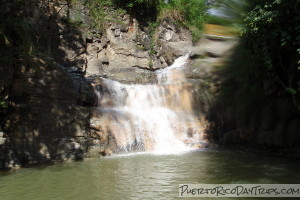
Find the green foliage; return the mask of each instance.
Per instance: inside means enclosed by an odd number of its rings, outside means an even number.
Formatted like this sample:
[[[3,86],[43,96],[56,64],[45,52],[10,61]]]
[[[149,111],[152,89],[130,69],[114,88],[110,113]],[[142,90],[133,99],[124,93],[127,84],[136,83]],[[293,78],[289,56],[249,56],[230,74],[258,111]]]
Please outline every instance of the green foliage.
[[[1,95],[0,97],[0,110],[6,109],[8,107],[7,102]]]
[[[160,0],[113,0],[114,4],[119,7],[124,9],[130,14],[136,17],[139,22],[140,20],[140,23],[144,23],[146,24],[151,21],[156,21],[157,16],[159,12],[159,8]]]
[[[85,0],[85,4],[89,9],[93,22],[93,28],[95,28],[102,32],[104,31],[106,27],[105,26],[108,22],[112,22],[122,24],[120,17],[121,16],[125,14],[126,12],[125,10],[117,6],[115,0]]]
[[[292,95],[296,95],[297,94],[297,90],[293,88],[287,87],[286,89],[288,93],[290,93]]]
[[[153,67],[153,61],[150,59],[148,63],[149,68],[152,69]]]
[[[191,27],[190,29],[192,36],[192,40],[193,44],[194,44],[200,40],[202,36],[202,31],[199,29],[195,27]]]
[[[1,95],[0,96],[0,117],[1,119],[1,115],[5,113],[6,112],[8,107],[8,103],[6,99]]]
[[[115,20],[122,14],[126,12],[135,17],[139,22],[145,26],[149,26],[152,31],[153,24],[157,25],[161,20],[166,19],[175,23],[179,23],[190,29],[192,33],[194,40],[195,41],[199,39],[203,28],[203,24],[205,19],[205,15],[206,9],[205,0],[172,0],[167,4],[162,0],[89,0],[91,1],[86,1],[86,5],[90,8],[90,13],[93,19],[94,23],[94,27],[104,31],[105,27],[104,26],[107,21],[111,21]],[[114,16],[110,19],[109,16]]]
[[[284,88],[290,94],[295,95],[300,92],[299,84],[300,78],[299,66],[300,62],[300,17],[299,13],[300,7],[300,1],[289,1],[273,0],[271,1],[255,1],[253,8],[244,19],[244,28],[242,34],[244,41],[247,54],[258,64],[254,67],[259,68],[260,73],[264,74],[264,79],[268,79],[274,84]]]
[[[167,19],[176,23],[178,23],[185,26],[185,27],[189,28],[192,34],[194,43],[200,39],[202,33],[203,25],[206,19],[206,13],[207,7],[204,0],[172,0],[167,4],[161,3],[160,14],[159,19]]]
[[[108,0],[89,0],[91,1],[86,1],[86,5],[87,5],[90,11],[90,14],[93,20],[93,24],[94,28],[96,28],[103,31],[105,23],[107,14],[107,9],[110,9],[111,5],[112,7],[113,5],[112,1]]]
[[[203,29],[203,25],[205,18],[205,14],[206,10],[205,1],[203,0],[186,0],[182,2],[184,11],[183,10],[184,15],[189,27],[195,27],[199,29],[197,30],[201,30]]]
[[[156,30],[159,25],[159,23],[157,22],[151,22],[148,24],[149,28],[150,44],[150,55],[152,56],[156,54],[156,52],[154,48],[155,46],[155,39],[154,35]]]
[[[240,44],[234,55],[230,64],[226,69],[227,75],[227,79],[222,90],[227,100],[227,105],[241,103],[247,105],[249,113],[253,110],[258,110],[268,103],[263,101],[268,101],[276,96],[289,96],[294,105],[300,114],[300,72],[299,68],[300,62],[300,17],[299,13],[300,7],[300,1],[289,1],[271,0],[269,1],[249,0],[250,4],[249,10],[245,15],[242,15],[242,35],[240,40]],[[235,99],[238,102],[234,103]]]

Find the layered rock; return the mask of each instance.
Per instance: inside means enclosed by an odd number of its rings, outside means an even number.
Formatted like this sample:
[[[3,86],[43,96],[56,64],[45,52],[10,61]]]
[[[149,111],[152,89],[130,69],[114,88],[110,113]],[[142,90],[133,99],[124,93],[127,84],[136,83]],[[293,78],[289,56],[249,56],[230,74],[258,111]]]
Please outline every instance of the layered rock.
[[[10,167],[29,164],[81,159],[91,153],[107,155],[116,147],[116,142],[114,137],[102,128],[106,123],[99,124],[100,113],[96,110],[97,100],[91,83],[105,90],[98,81],[100,76],[126,83],[153,83],[158,81],[155,71],[168,66],[178,57],[189,53],[194,59],[189,67],[181,72],[187,81],[183,89],[184,93],[191,91],[192,95],[182,95],[191,97],[192,104],[189,109],[199,110],[199,118],[203,117],[211,103],[211,91],[216,93],[216,86],[211,82],[211,65],[219,60],[228,49],[223,48],[218,52],[213,52],[205,44],[217,42],[211,40],[203,41],[197,46],[193,46],[190,35],[187,30],[177,27],[166,21],[162,22],[153,36],[147,28],[142,28],[136,20],[127,15],[120,16],[122,23],[109,22],[104,32],[90,28],[92,23],[87,8],[78,1],[76,5],[70,6],[70,1],[28,1],[25,19],[33,25],[42,53],[35,56],[31,64],[25,64],[19,61],[12,66],[1,66],[0,93],[5,93],[8,97],[9,108],[1,123],[3,131],[0,129],[0,158],[2,167]],[[87,25],[79,28],[73,25],[74,22]],[[190,130],[194,129],[198,121],[190,123]],[[204,88],[207,92],[202,92]]]
[[[191,34],[186,29],[177,27],[171,23],[164,21],[160,24],[154,34],[146,28],[142,29],[139,23],[126,14],[122,19],[122,23],[109,23],[104,35],[96,32],[91,36],[87,38],[86,76],[100,76],[126,83],[152,83],[156,81],[154,71],[168,66],[172,64],[177,57],[190,53],[197,56],[204,54],[198,47],[193,46]]]
[[[151,82],[155,81],[155,77],[151,63],[151,59],[147,51],[143,51],[137,47],[137,43],[131,39],[135,35],[139,33],[129,33],[128,34],[128,29],[122,30],[127,32],[120,32],[127,36],[117,35],[119,29],[112,25],[107,30],[105,35],[103,35],[100,39],[96,38],[92,38],[88,40],[87,47],[87,63],[86,76],[100,76],[124,82],[128,82],[135,83]]]

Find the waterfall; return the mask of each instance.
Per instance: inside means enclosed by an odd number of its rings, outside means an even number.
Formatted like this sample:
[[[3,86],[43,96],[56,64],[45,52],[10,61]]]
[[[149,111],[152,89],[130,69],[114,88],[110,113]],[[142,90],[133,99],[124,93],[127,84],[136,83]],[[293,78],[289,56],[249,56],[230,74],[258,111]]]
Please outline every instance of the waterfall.
[[[190,150],[193,146],[201,141],[202,137],[202,129],[201,124],[193,112],[192,98],[189,86],[185,81],[185,77],[180,72],[180,68],[184,67],[190,56],[186,55],[175,60],[174,64],[166,68],[157,71],[158,84],[125,84],[108,79],[102,78],[102,87],[105,87],[105,91],[97,92],[99,100],[98,110],[100,113],[99,123],[102,131],[114,135],[118,149],[123,152],[138,152],[143,151],[159,153],[172,153]]]

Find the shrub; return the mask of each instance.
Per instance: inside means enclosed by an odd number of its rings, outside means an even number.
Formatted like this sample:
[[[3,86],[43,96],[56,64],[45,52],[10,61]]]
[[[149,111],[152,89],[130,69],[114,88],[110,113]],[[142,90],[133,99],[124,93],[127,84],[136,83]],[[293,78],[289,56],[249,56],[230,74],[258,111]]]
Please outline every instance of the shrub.
[[[90,13],[93,19],[95,27],[103,31],[105,22],[115,19],[108,19],[108,12],[111,16],[116,10],[120,15],[120,12],[126,12],[135,17],[139,22],[145,26],[149,26],[154,23],[157,23],[164,19],[168,20],[175,23],[179,23],[184,26],[191,30],[194,40],[195,41],[200,38],[203,25],[205,18],[206,9],[205,0],[170,0],[169,3],[166,3],[162,0],[92,0],[86,1],[86,5],[90,8]]]
[[[188,28],[191,32],[193,37],[193,41],[195,42],[200,39],[202,33],[203,27],[206,17],[206,11],[207,7],[205,3],[205,0],[173,0],[168,3],[169,4],[161,3],[160,14],[159,19],[167,19],[176,23],[181,23],[179,24],[183,25]]]
[[[159,11],[159,8],[160,0],[113,0],[113,1],[115,5],[124,9],[130,14],[136,17],[139,22],[147,24],[151,21],[156,21]]]
[[[264,74],[264,78],[269,80],[278,86],[284,88],[293,95],[300,94],[300,22],[300,17],[299,13],[300,5],[300,1],[289,1],[273,0],[271,1],[257,1],[253,8],[244,19],[243,39],[246,41],[245,47],[249,56],[259,64],[256,67],[260,72]]]
[[[300,114],[300,35],[300,17],[299,13],[300,5],[300,1],[269,0],[271,1],[248,0],[251,2],[248,13],[242,17],[242,32],[240,45],[241,59],[244,63],[234,65],[234,70],[240,73],[234,77],[239,77],[244,85],[248,87],[254,84],[258,85],[256,93],[260,90],[267,96],[290,96],[296,108]],[[248,94],[247,98],[251,98],[255,94]],[[244,93],[250,89],[243,89]]]

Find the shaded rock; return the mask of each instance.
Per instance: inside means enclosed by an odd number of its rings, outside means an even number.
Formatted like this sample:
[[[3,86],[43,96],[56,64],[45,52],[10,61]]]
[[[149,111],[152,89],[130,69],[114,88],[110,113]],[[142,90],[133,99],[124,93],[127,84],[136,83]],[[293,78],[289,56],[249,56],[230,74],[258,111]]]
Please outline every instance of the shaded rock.
[[[81,4],[77,4],[72,9],[64,2],[44,2],[46,1],[35,2],[29,1],[30,6],[25,20],[38,27],[37,29],[33,30],[39,39],[39,44],[52,58],[43,59],[37,56],[38,62],[34,63],[29,66],[17,66],[21,69],[15,72],[14,79],[10,85],[9,108],[9,114],[5,118],[5,122],[4,127],[9,139],[9,145],[4,162],[3,167],[10,167],[14,165],[13,152],[22,165],[26,165],[36,163],[46,163],[54,161],[63,161],[66,157],[70,159],[78,159],[86,152],[86,148],[81,148],[83,153],[81,154],[74,150],[78,145],[72,146],[74,141],[62,139],[68,136],[77,142],[82,146],[86,147],[87,145],[89,126],[88,122],[89,114],[89,109],[84,106],[94,105],[96,99],[90,84],[82,77],[85,59],[85,42],[78,29],[65,23],[64,19],[69,18],[70,22],[79,24],[84,23],[90,23],[84,16],[85,12]],[[61,64],[67,67],[61,67],[59,64],[53,63],[52,59]]]
[[[56,148],[56,152],[57,152],[54,159],[57,160],[65,161],[70,160],[81,160],[86,156],[88,149],[88,142],[86,138],[80,138],[67,137],[59,139],[58,144]]]
[[[287,133],[285,135],[283,131],[282,134],[284,134],[284,140],[287,146],[291,147],[300,145],[300,119],[293,119],[295,120],[291,120],[284,131]]]
[[[5,135],[0,126],[0,169],[13,168],[19,168],[20,166],[20,162],[16,156],[14,152],[9,139],[6,134]]]
[[[243,138],[239,135],[242,134],[237,130],[233,131],[230,131],[225,133],[223,138],[221,139],[223,139],[222,142],[223,146],[225,143],[226,145],[231,144],[242,144],[245,142],[241,139]]]
[[[10,99],[10,115],[5,118],[5,131],[7,132],[17,157],[23,165],[38,163],[46,163],[54,161],[62,161],[67,158],[74,159],[79,159],[87,151],[89,126],[89,109],[83,106],[90,106],[95,104],[95,95],[92,88],[79,72],[74,68],[67,72],[62,67],[50,63],[42,64],[38,69],[32,68],[31,70],[18,72],[18,79],[14,80],[11,90]],[[77,142],[81,148],[75,148],[72,142]],[[66,137],[72,138],[69,140],[65,140]]]
[[[214,149],[219,147],[219,146],[218,144],[210,143],[203,142],[199,143],[192,145],[192,148],[203,149],[203,148],[205,149],[209,149],[213,148]]]
[[[274,124],[276,124],[278,118],[278,114],[276,104],[275,100],[272,100],[274,101],[268,103],[265,107],[262,114],[261,119],[261,126],[262,130],[268,130],[273,128]]]
[[[96,103],[96,96],[94,92],[94,90],[90,83],[85,79],[84,79],[82,75],[78,75],[77,73],[71,72],[70,74],[70,78],[72,81],[74,90],[78,95],[77,102],[79,105],[86,106],[94,106]]]
[[[4,134],[1,129],[0,127],[0,145],[5,145],[6,139],[4,136]]]

